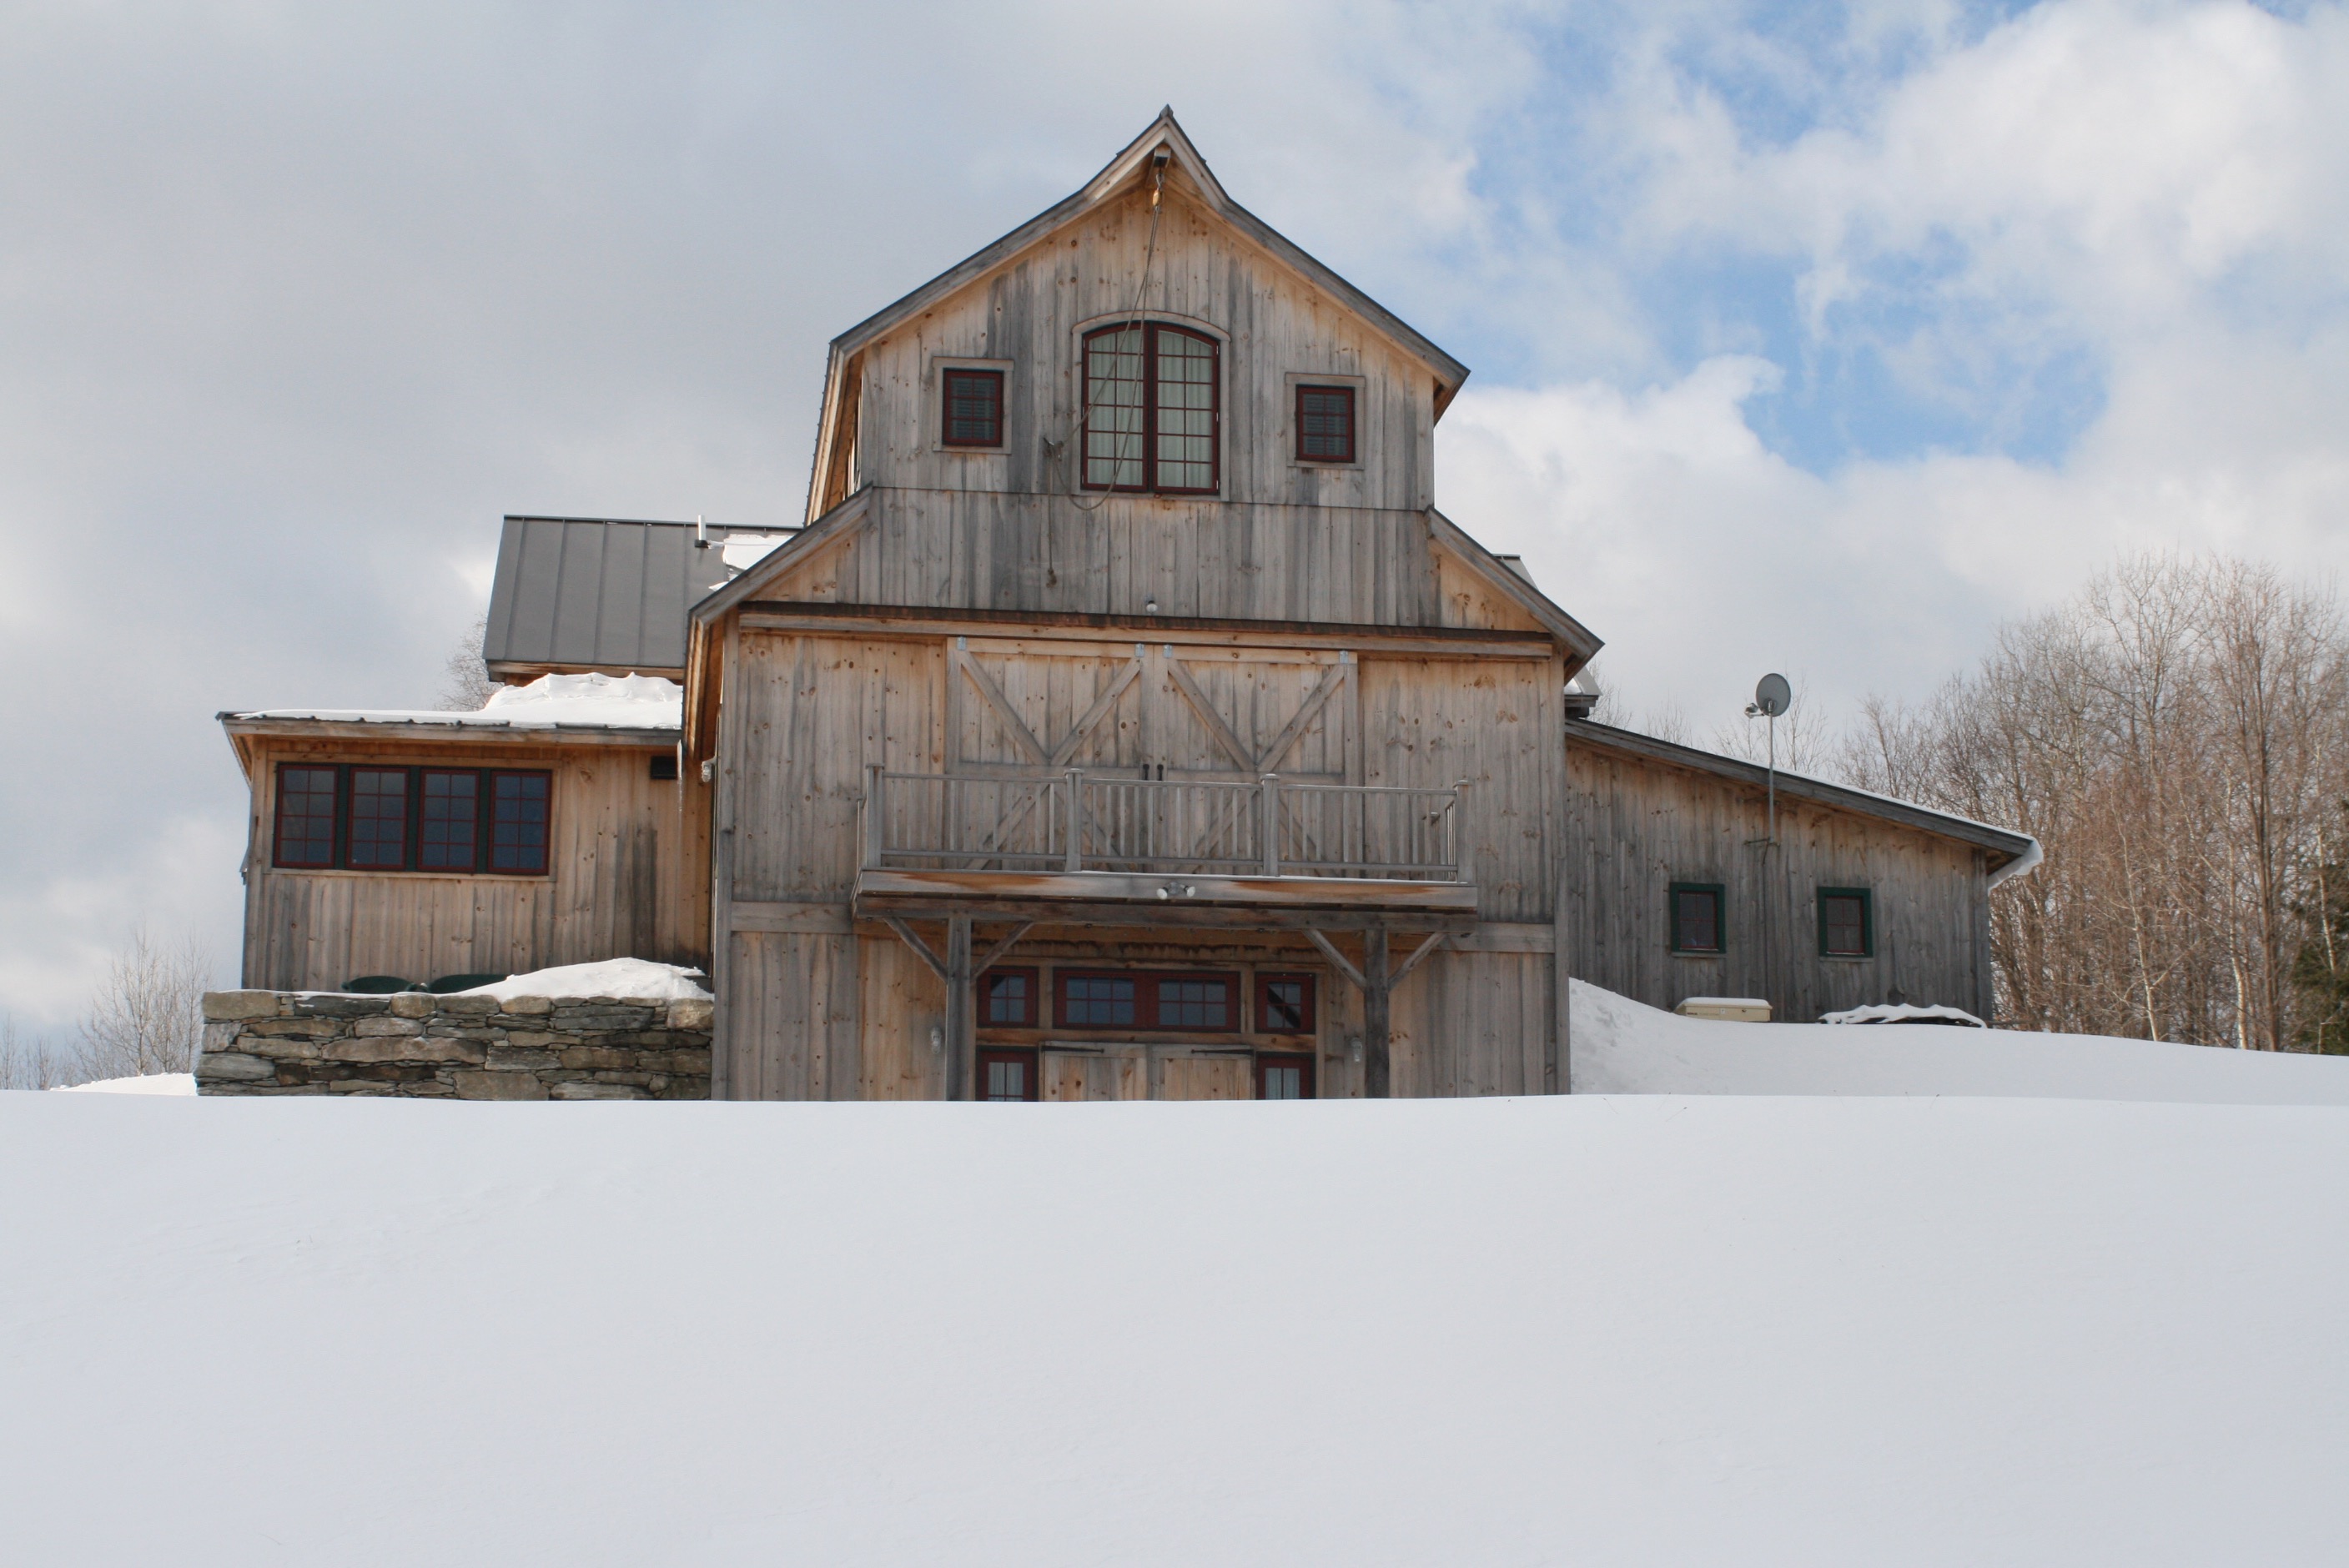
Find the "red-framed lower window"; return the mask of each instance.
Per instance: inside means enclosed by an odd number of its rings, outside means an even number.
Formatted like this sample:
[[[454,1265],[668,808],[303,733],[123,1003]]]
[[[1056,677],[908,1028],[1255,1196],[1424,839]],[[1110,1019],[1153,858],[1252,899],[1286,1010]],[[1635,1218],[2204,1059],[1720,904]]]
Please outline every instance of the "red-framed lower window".
[[[1243,1030],[1239,975],[1225,972],[1153,972],[1061,969],[1054,975],[1054,1016],[1057,1027],[1231,1034]]]
[[[552,775],[544,770],[286,763],[278,768],[272,863],[280,868],[543,875],[548,869],[551,837]]]
[[[1296,387],[1296,458],[1302,462],[1349,464],[1356,462],[1356,389],[1350,386],[1299,385]]]
[[[1007,1102],[1033,1101],[1040,1099],[1039,1053],[1034,1050],[984,1047],[978,1052],[978,1098],[983,1101]]]
[[[1260,1033],[1277,1035],[1310,1035],[1317,1029],[1315,977],[1308,974],[1265,974],[1257,975],[1255,988],[1256,1029]]]
[[[1313,1057],[1308,1055],[1260,1053],[1256,1057],[1256,1093],[1258,1099],[1310,1099],[1316,1098]]]
[[[1041,1003],[1039,971],[1031,967],[999,967],[990,969],[979,977],[977,1000],[978,1026],[983,1028],[1032,1029],[1041,1026]]]

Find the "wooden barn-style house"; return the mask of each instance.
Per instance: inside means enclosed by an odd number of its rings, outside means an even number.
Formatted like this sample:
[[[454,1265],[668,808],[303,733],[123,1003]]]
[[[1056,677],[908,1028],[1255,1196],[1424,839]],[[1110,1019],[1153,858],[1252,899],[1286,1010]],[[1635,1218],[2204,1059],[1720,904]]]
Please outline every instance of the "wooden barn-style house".
[[[712,1092],[737,1099],[1103,1099],[1493,1095],[1565,1092],[1569,975],[1666,1007],[1700,994],[1765,997],[1785,1019],[1894,998],[1991,1012],[1988,889],[2037,854],[2024,836],[1827,784],[1780,775],[1773,836],[1760,768],[1591,722],[1571,680],[1600,642],[1508,558],[1489,552],[1433,506],[1433,430],[1468,370],[1227,196],[1169,112],[1071,197],[833,341],[804,524],[765,538],[680,523],[508,518],[484,648],[501,695],[481,714],[236,713],[222,717],[252,786],[245,985],[331,990],[359,975],[497,975],[627,954],[704,966],[717,997]]]

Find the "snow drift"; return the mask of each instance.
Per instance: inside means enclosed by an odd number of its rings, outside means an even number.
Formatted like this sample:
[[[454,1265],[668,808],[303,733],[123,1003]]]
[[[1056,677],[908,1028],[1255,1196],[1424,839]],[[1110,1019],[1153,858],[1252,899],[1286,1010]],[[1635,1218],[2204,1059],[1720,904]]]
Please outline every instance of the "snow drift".
[[[2349,1105],[2349,1057],[2249,1052],[2109,1037],[1899,1024],[1845,1026],[1734,1023],[1683,1017],[1658,1010],[1580,981],[1572,982],[1570,1082],[1577,1094],[1911,1095],[1998,1096],[2216,1103]]]
[[[23,1563],[1123,1565],[2330,1563],[2349,1555],[2349,1343],[2336,1324],[2349,1271],[2349,1109],[2020,1100],[1648,1097],[1365,1103],[475,1105],[0,1094],[0,1537]]]

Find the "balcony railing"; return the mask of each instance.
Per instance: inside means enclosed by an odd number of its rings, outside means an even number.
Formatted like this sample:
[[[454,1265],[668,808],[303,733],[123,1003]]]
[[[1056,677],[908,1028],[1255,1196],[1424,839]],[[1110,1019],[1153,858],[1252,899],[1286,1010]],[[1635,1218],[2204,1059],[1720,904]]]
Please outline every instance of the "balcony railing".
[[[894,773],[870,768],[863,811],[864,866],[870,870],[1055,872],[1103,872],[1247,877],[1324,877],[1464,882],[1457,828],[1459,789],[1290,783],[1270,775],[1255,781],[1154,779],[1080,771],[1007,777]]]

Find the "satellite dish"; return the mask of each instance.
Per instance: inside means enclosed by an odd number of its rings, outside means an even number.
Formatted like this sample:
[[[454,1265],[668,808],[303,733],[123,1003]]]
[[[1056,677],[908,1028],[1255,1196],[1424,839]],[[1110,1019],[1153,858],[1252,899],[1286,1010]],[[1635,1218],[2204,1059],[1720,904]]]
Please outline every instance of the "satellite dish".
[[[1792,694],[1788,682],[1782,675],[1772,673],[1762,677],[1755,689],[1754,709],[1764,716],[1774,717],[1784,715],[1791,706]]]

